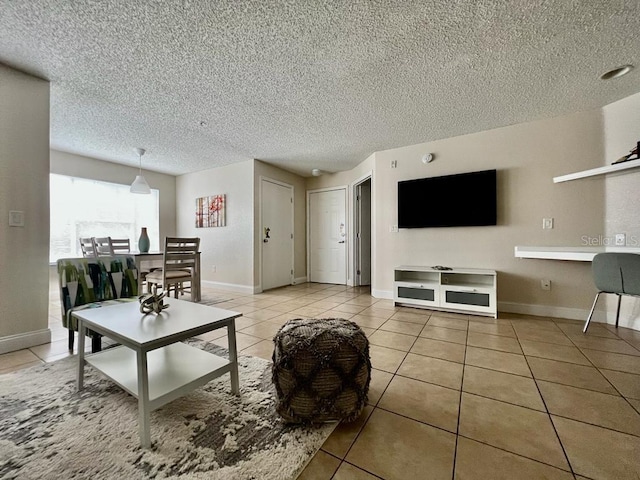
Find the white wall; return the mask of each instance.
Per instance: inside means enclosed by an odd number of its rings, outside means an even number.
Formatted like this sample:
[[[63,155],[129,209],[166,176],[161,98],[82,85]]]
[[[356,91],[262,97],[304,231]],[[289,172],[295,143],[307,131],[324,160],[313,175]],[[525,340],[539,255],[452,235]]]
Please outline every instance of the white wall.
[[[640,168],[607,176],[605,181],[606,189],[606,222],[605,237],[609,243],[614,243],[616,233],[626,233],[627,246],[640,247]],[[640,140],[640,92],[603,108],[605,153],[602,165],[607,165],[627,154],[633,149]],[[640,330],[640,299],[635,299],[631,297],[624,297],[621,304],[620,325]],[[615,310],[617,302],[614,297],[608,299],[609,311],[608,319],[609,323],[615,323]]]
[[[189,174],[178,176],[176,180],[177,236],[197,236],[201,238],[201,276],[203,284],[251,293],[254,288],[254,159],[243,162]],[[195,228],[195,212],[196,198],[219,194],[226,194],[226,226],[222,227]]]
[[[0,353],[49,342],[52,335],[48,328],[48,294],[49,272],[48,266],[49,228],[49,83],[9,68],[0,64]],[[11,210],[24,211],[24,227],[8,227],[8,217]]]
[[[97,159],[55,150],[51,150],[50,154],[51,162],[50,169],[51,173],[90,179],[126,185],[130,185],[138,173],[139,169]],[[159,238],[160,244],[166,236],[174,236],[176,231],[176,177],[171,175],[148,171],[143,169],[143,174],[152,189],[159,189]],[[150,250],[162,250],[162,245],[151,243]],[[136,246],[137,238],[131,243]]]

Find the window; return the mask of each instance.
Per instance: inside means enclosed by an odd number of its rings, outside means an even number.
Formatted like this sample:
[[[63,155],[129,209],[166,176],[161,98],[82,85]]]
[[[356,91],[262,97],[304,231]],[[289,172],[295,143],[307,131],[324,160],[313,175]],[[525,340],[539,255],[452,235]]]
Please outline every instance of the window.
[[[54,263],[60,258],[82,256],[78,238],[83,237],[95,237],[130,238],[132,250],[137,250],[137,243],[142,227],[146,227],[151,241],[151,250],[159,249],[159,191],[152,188],[150,196],[129,193],[129,186],[100,181],[54,174],[50,174],[50,262]]]

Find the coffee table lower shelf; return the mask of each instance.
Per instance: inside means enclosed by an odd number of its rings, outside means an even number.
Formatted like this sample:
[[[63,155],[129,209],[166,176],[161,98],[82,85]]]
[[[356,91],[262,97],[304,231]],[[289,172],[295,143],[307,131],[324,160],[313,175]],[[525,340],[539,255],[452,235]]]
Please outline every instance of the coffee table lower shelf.
[[[226,373],[231,371],[232,364],[229,360],[183,343],[179,342],[147,352],[149,395],[149,407],[151,411],[164,405],[207,383],[211,380]],[[134,397],[139,399],[138,390],[138,377],[136,351],[121,345],[95,354],[84,357],[86,362],[105,375]]]

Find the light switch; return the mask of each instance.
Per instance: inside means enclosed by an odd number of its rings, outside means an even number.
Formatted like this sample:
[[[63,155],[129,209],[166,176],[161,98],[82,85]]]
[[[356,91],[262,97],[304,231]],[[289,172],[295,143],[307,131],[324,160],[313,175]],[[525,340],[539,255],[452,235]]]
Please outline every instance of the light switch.
[[[18,227],[24,227],[24,212],[22,211],[9,211],[9,226]]]

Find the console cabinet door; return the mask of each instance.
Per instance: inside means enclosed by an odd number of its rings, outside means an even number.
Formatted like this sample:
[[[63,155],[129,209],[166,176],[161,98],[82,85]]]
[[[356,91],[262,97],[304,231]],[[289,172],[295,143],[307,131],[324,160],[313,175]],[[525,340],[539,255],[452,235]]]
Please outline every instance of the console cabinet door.
[[[408,282],[395,282],[394,302],[399,303],[409,303],[414,305],[427,306],[438,306],[440,302],[440,288],[439,284]]]
[[[440,304],[441,308],[462,309],[467,310],[470,312],[478,312],[495,314],[496,310],[496,303],[495,290],[491,288],[458,286],[449,285],[442,287],[441,293]]]

